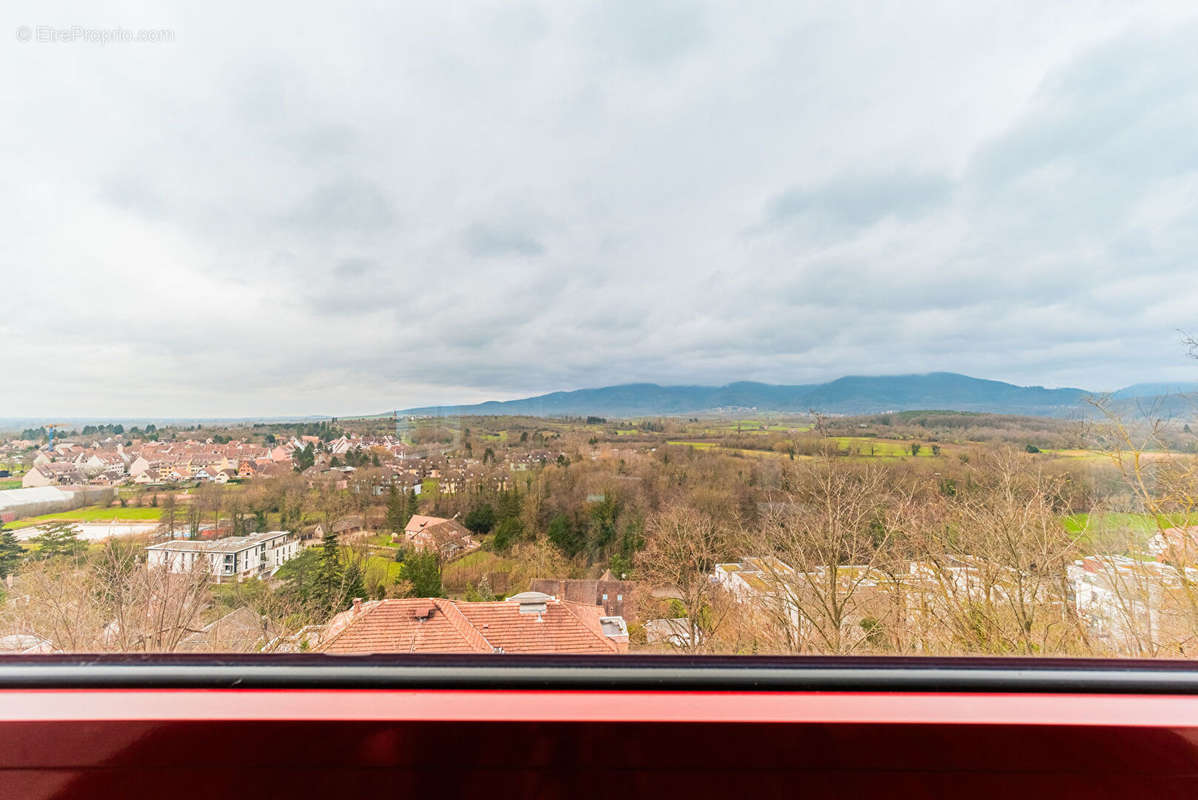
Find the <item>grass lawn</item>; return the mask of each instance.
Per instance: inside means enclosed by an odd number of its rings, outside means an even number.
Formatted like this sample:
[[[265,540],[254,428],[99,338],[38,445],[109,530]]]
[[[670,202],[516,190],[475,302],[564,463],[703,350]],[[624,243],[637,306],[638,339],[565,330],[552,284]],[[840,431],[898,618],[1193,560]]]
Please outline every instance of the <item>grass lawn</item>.
[[[10,527],[16,529],[56,521],[85,522],[90,523],[124,521],[158,521],[161,517],[161,509],[153,507],[119,507],[91,506],[64,512],[43,515],[20,520],[11,523]]]
[[[442,572],[443,584],[448,591],[460,592],[465,591],[468,585],[476,584],[485,575],[495,572],[510,572],[518,563],[513,559],[505,558],[491,551],[477,550],[444,566]]]
[[[509,567],[515,563],[513,559],[506,559],[492,551],[479,549],[445,565],[444,571],[454,568],[470,569],[485,567],[495,570],[505,566]]]
[[[0,490],[17,489],[22,488],[22,478],[12,478],[10,479],[0,479]]]
[[[372,556],[367,559],[365,571],[367,575],[381,574],[384,570],[386,574],[385,584],[392,584],[401,578],[402,572],[403,564],[395,561],[386,559],[380,556]]]
[[[1173,527],[1198,524],[1198,518],[1179,513],[1162,515],[1159,523],[1150,513],[1100,512],[1091,514],[1081,513],[1067,516],[1062,519],[1062,523],[1067,531],[1083,546],[1095,546],[1109,536],[1115,539],[1114,544],[1119,545],[1120,533],[1128,533],[1141,547],[1162,527]],[[1107,545],[1112,543],[1108,538]]]

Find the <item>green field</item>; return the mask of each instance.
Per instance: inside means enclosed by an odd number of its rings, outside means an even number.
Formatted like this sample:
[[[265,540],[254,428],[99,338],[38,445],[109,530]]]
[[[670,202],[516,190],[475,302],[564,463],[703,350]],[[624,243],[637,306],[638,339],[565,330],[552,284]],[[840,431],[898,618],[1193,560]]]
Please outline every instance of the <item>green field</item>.
[[[22,478],[12,478],[10,479],[0,479],[0,490],[17,489],[22,488]]]
[[[1102,451],[1073,449],[1056,449],[1044,448],[1039,452],[1059,458],[1065,458],[1083,460],[1105,460],[1109,458],[1108,454]]]
[[[686,446],[701,450],[719,447],[718,443],[710,442],[683,441],[679,440],[674,440],[672,441],[667,441],[665,444],[677,446]]]
[[[933,457],[932,444],[925,442],[907,442],[879,439],[871,437],[830,437],[839,449],[861,456],[886,458],[911,457],[911,444],[920,444],[920,449],[917,457]]]
[[[401,578],[403,565],[401,563],[386,559],[380,556],[372,556],[367,559],[365,569],[367,576],[377,575],[385,571],[386,577],[384,583],[388,584],[392,584]]]
[[[119,522],[158,521],[161,517],[161,509],[153,507],[119,507],[91,506],[64,512],[43,515],[15,521],[8,526],[15,529],[56,521],[85,522],[89,523],[106,522]]]
[[[494,552],[480,549],[445,565],[442,570],[443,584],[447,591],[464,591],[468,585],[476,584],[483,576],[493,572],[509,572],[518,564],[516,560],[502,557]]]
[[[1100,512],[1072,514],[1061,519],[1065,529],[1080,544],[1091,547],[1102,544],[1107,548],[1123,549],[1131,541],[1141,547],[1162,528],[1192,525],[1198,522],[1198,515],[1172,514],[1162,515],[1159,520],[1149,513]]]
[[[1081,513],[1068,516],[1062,519],[1066,530],[1073,534],[1079,534],[1093,529],[1146,531],[1154,533],[1161,528],[1184,526],[1198,522],[1194,515],[1187,516],[1181,513],[1162,515],[1159,520],[1149,513],[1100,512],[1091,514]]]

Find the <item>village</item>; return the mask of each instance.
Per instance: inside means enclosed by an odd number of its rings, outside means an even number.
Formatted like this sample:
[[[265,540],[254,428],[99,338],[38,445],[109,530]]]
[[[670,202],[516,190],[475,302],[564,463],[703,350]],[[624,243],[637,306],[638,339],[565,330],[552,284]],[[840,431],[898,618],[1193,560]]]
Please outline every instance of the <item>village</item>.
[[[686,434],[654,423],[626,429],[605,421],[497,423],[473,419],[445,432],[443,420],[420,420],[394,432],[327,425],[316,430],[199,432],[193,430],[91,431],[86,435],[4,440],[0,452],[11,488],[0,491],[0,519],[18,552],[6,570],[9,620],[0,640],[4,652],[58,651],[63,643],[43,633],[46,623],[12,605],[23,584],[65,568],[45,552],[73,552],[77,574],[88,574],[120,540],[148,575],[167,575],[146,589],[151,604],[191,586],[197,598],[175,636],[157,641],[160,648],[336,652],[936,652],[962,646],[1004,652],[1111,652],[1144,656],[1190,651],[1198,546],[1194,527],[1169,523],[1125,532],[1119,547],[1086,547],[1100,532],[1071,536],[1059,517],[1061,474],[1028,489],[1017,546],[996,549],[992,536],[913,547],[908,520],[881,523],[839,541],[838,519],[811,519],[809,498],[779,495],[802,471],[828,470],[841,482],[876,481],[875,463],[902,480],[936,482],[927,502],[954,516],[953,471],[985,479],[960,443],[939,439],[928,456],[893,457],[895,446],[846,447],[841,436],[828,459],[812,455],[811,426],[793,423],[785,448],[774,439],[785,426],[737,422],[730,453],[704,440],[694,445],[669,439]],[[1024,453],[1005,465],[1008,480],[1062,460]],[[113,648],[112,630],[94,622],[93,647]],[[895,497],[891,488],[876,483],[875,516]],[[773,438],[759,452],[746,448],[746,431]],[[673,484],[692,499],[684,509],[666,499]],[[989,525],[1006,525],[1012,509],[993,509]],[[971,451],[984,460],[1004,451],[993,443]],[[737,508],[738,524],[712,521]],[[53,537],[82,543],[63,550]],[[866,424],[844,422],[857,435]],[[240,597],[260,585],[251,603]]]

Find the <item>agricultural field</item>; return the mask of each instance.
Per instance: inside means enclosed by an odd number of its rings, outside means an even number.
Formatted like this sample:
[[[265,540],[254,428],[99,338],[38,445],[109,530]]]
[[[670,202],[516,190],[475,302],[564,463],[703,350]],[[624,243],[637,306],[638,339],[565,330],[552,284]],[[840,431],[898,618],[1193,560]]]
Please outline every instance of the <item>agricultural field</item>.
[[[1098,450],[1082,449],[1062,449],[1047,448],[1039,450],[1041,453],[1059,458],[1078,460],[1106,460],[1110,458],[1109,454]]]
[[[158,521],[161,517],[161,509],[152,507],[125,507],[91,506],[64,512],[60,512],[23,519],[10,523],[8,527],[15,529],[39,525],[49,522],[62,521],[89,523]]]
[[[889,440],[870,437],[837,436],[830,438],[840,450],[855,456],[869,457],[890,458],[912,457],[912,445],[918,445],[918,450],[914,457],[933,457],[937,456],[932,443]],[[944,454],[941,448],[940,456]]]
[[[666,442],[667,445],[678,446],[685,446],[700,450],[703,450],[721,447],[719,443],[713,442],[693,441],[671,440]]]

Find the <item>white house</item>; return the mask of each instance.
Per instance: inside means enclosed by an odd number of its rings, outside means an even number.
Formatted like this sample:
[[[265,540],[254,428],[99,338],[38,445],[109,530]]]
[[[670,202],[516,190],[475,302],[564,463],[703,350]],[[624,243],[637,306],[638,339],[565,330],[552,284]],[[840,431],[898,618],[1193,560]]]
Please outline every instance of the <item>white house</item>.
[[[299,554],[300,548],[297,536],[287,531],[273,531],[213,540],[174,540],[147,547],[147,566],[165,566],[174,572],[189,572],[199,562],[217,578],[242,578],[271,573],[284,563]]]
[[[1092,555],[1076,561],[1066,567],[1069,594],[1079,615],[1094,641],[1124,652],[1150,652],[1155,646],[1177,644],[1181,656],[1193,658],[1182,649],[1192,638],[1190,619],[1193,586],[1198,580],[1198,569],[1119,555]]]

